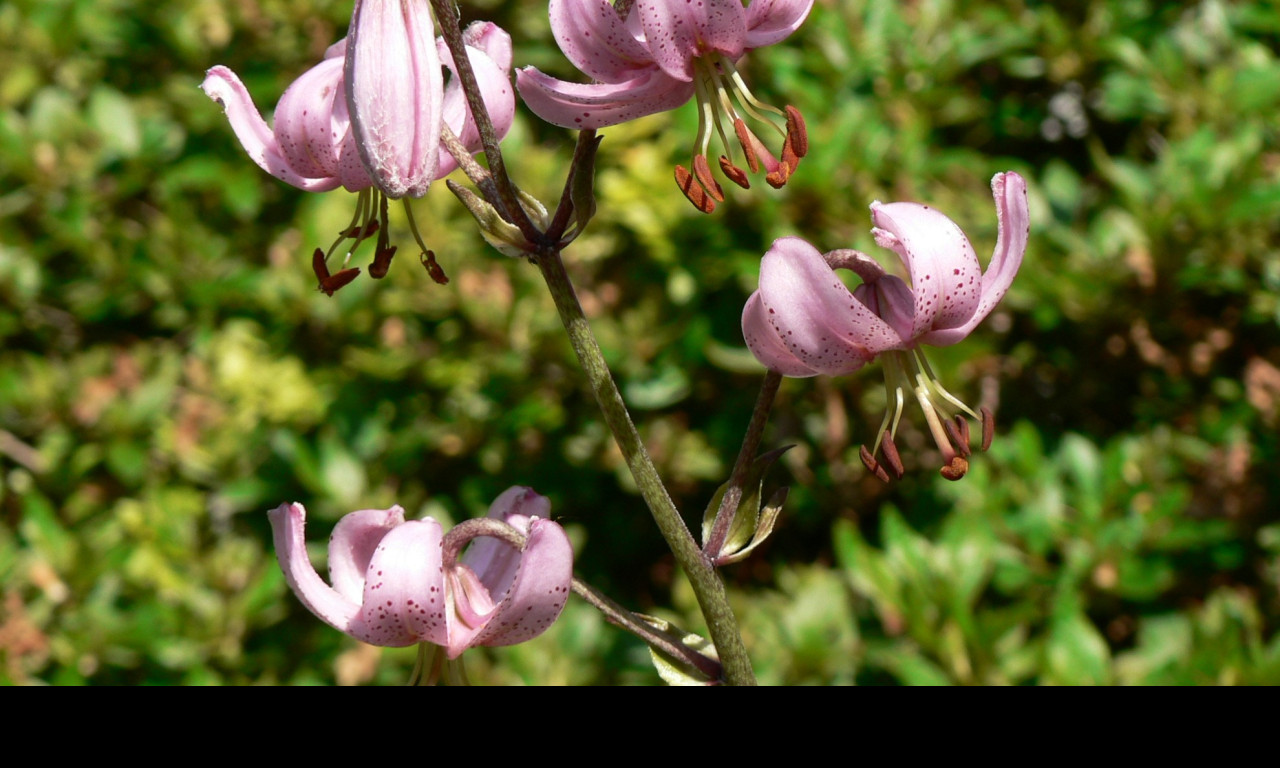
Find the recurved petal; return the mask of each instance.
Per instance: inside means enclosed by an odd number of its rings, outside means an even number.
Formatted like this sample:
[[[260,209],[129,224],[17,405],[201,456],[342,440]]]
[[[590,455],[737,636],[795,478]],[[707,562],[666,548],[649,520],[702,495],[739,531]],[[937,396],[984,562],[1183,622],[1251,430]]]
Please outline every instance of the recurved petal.
[[[488,537],[479,537],[472,540],[461,559],[462,563],[470,568],[488,590],[495,600],[501,600],[508,590],[519,568],[522,553],[507,543]],[[491,505],[487,517],[503,521],[527,536],[532,518],[548,519],[550,515],[550,500],[529,488],[522,486],[514,486],[501,494]]]
[[[932,332],[921,340],[938,347],[955,343],[966,337],[994,308],[1007,292],[1021,264],[1027,247],[1030,223],[1025,179],[1014,171],[995,175],[992,184],[998,219],[998,235],[992,259],[982,277],[982,292],[980,302],[972,317],[964,324],[954,329]]]
[[[332,190],[338,186],[338,180],[333,178],[311,178],[304,176],[291,167],[284,155],[274,134],[260,114],[246,88],[235,73],[223,66],[215,66],[209,70],[201,88],[211,99],[222,104],[233,131],[252,160],[263,169],[285,182],[302,190],[316,192]]]
[[[356,511],[346,515],[339,520],[329,539],[329,575],[334,589],[345,598],[353,602],[362,601],[367,569],[379,543],[391,530],[404,522],[404,510],[397,505],[385,510],[369,509]]]
[[[569,540],[561,526],[547,519],[536,519],[531,522],[520,564],[511,586],[502,600],[497,605],[484,627],[470,644],[494,646],[511,645],[526,641],[542,633],[558,618],[564,607],[571,589],[573,554]]]
[[[493,61],[498,68],[505,73],[509,73],[512,66],[513,45],[510,35],[495,23],[484,21],[477,21],[470,24],[463,32],[463,40],[466,45],[480,50]]]
[[[899,346],[902,340],[894,330],[853,296],[815,248],[801,238],[785,237],[777,240],[763,258],[760,275],[760,296],[769,321],[783,344],[801,362],[821,374],[840,375],[855,370],[871,360],[881,351]]]
[[[376,645],[396,647],[409,645],[422,641],[443,645],[447,643],[446,608],[441,544],[443,536],[440,526],[434,519],[405,522],[387,533],[378,544],[367,568],[360,616],[350,633],[362,641]]]
[[[335,101],[345,101],[342,91],[343,61],[338,58],[327,58],[294,81],[284,93],[277,105],[274,118],[276,136],[282,153],[292,169],[309,178],[335,177],[338,158],[343,138],[333,120]]]
[[[633,79],[637,70],[654,65],[653,59],[646,47],[636,40],[608,0],[551,0],[549,9],[553,34],[566,57],[580,70],[598,81],[610,83]]]
[[[582,129],[606,127],[680,106],[694,95],[694,83],[677,80],[656,68],[645,71],[633,79],[613,84],[579,84],[562,81],[546,75],[531,67],[517,70],[517,87],[524,101],[534,113],[547,122],[567,128]]]
[[[310,562],[305,543],[305,508],[299,503],[281,505],[268,513],[273,532],[273,539],[278,561],[288,584],[301,602],[316,616],[334,628],[348,634],[354,634],[353,625],[358,624],[360,605],[324,583]]]
[[[914,321],[914,298],[911,290],[902,279],[896,276],[887,275],[873,281],[859,286],[853,292],[855,297],[886,322],[905,340],[910,340]]]
[[[509,132],[514,118],[515,100],[509,79],[509,71],[505,71],[480,48],[467,46],[468,57],[495,130],[500,140]],[[459,79],[456,74],[452,57],[442,39],[439,44],[439,53],[444,64],[454,73],[445,89],[442,105],[443,120],[472,154],[482,149],[482,143]],[[442,145],[439,149],[439,165],[436,172],[436,178],[443,178],[457,167],[455,159]],[[507,58],[509,61],[509,37],[507,37]],[[499,30],[503,37],[507,35]]]
[[[972,318],[981,298],[982,276],[977,256],[967,237],[951,219],[931,207],[914,203],[884,203],[872,203],[873,232],[879,244],[898,253],[911,275],[911,288],[915,301],[911,339],[916,339],[931,331],[955,328],[963,325]]]
[[[711,49],[734,59],[742,55],[746,42],[746,12],[740,0],[636,0],[633,12],[638,14],[650,54],[655,62],[672,77],[684,81],[691,81],[693,77],[693,60]]]
[[[771,370],[789,377],[809,377],[817,375],[818,371],[807,366],[791,353],[778,337],[778,333],[768,319],[768,312],[764,307],[759,291],[751,295],[744,309],[742,320],[742,328],[745,342],[752,353],[760,363]]]
[[[776,43],[788,37],[802,25],[812,8],[814,0],[752,0],[746,9],[746,49],[753,49]]]
[[[375,184],[391,198],[422,196],[435,177],[439,152],[443,82],[430,13],[425,0],[356,0],[349,36],[345,72],[346,97],[359,154]]]

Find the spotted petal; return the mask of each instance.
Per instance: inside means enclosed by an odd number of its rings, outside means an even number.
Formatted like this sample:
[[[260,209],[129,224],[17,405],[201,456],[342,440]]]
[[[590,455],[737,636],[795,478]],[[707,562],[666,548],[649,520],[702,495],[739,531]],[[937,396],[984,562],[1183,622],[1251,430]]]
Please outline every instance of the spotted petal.
[[[281,505],[268,513],[273,532],[274,545],[279,564],[291,589],[302,603],[316,616],[339,631],[350,634],[359,622],[360,604],[341,594],[322,580],[309,560],[305,540],[305,508],[299,503]]]
[[[445,586],[442,565],[442,531],[438,521],[428,519],[406,522],[392,529],[379,543],[369,563],[366,574],[360,618],[348,633],[367,643],[393,647],[410,645],[422,641],[443,645],[447,642]]]
[[[746,48],[753,49],[777,43],[789,36],[803,24],[812,8],[814,0],[752,0],[746,9]]]
[[[937,346],[954,344],[967,336],[994,308],[1007,292],[1020,266],[1027,247],[1030,223],[1025,179],[1015,172],[996,174],[991,183],[997,211],[998,236],[992,258],[982,278],[981,299],[976,309],[967,322],[953,329],[935,331],[922,337],[923,342]]]
[[[911,338],[918,338],[931,331],[957,328],[971,319],[979,303],[982,291],[981,270],[974,249],[963,232],[952,220],[931,207],[914,203],[872,203],[873,232],[878,243],[897,252],[910,274],[915,306]]]
[[[332,177],[309,177],[293,168],[287,159],[275,135],[265,122],[238,76],[225,66],[215,66],[209,70],[201,88],[212,99],[222,104],[233,131],[252,160],[264,170],[292,186],[311,192],[329,191],[339,186],[339,181]]]
[[[612,83],[634,79],[638,70],[654,67],[653,58],[646,47],[633,36],[609,0],[551,0],[549,10],[553,33],[562,51],[577,68],[598,81]]]
[[[767,368],[785,376],[800,378],[818,375],[818,371],[801,362],[787,347],[779,337],[778,332],[769,321],[768,313],[761,299],[760,292],[756,291],[749,298],[742,316],[742,329],[745,342],[756,359]]]
[[[531,67],[517,70],[517,86],[522,98],[532,111],[545,121],[562,127],[578,129],[599,128],[618,124],[640,117],[675,108],[687,102],[694,94],[694,84],[675,79],[655,68],[644,72],[632,80],[608,84],[580,84],[563,81],[546,75]]]
[[[819,373],[833,375],[849,373],[873,359],[879,352],[901,345],[901,337],[886,323],[854,297],[814,247],[800,238],[786,237],[777,240],[763,258],[760,273],[760,296],[769,321],[783,344],[800,362]]]
[[[404,510],[397,505],[387,510],[370,509],[353,512],[342,517],[334,528],[329,541],[329,568],[330,580],[335,590],[345,598],[353,602],[362,601],[368,567],[379,543],[392,529],[404,523]]]
[[[482,631],[475,637],[473,644],[499,646],[516,644],[540,635],[558,618],[564,607],[571,589],[573,552],[567,535],[557,523],[544,519],[533,519],[530,524],[524,549],[509,589],[497,604]]]
[[[669,76],[684,81],[693,81],[693,60],[713,50],[735,60],[744,53],[746,42],[746,12],[740,0],[636,0],[633,12],[638,13],[640,22],[645,34],[646,44],[653,59]]]

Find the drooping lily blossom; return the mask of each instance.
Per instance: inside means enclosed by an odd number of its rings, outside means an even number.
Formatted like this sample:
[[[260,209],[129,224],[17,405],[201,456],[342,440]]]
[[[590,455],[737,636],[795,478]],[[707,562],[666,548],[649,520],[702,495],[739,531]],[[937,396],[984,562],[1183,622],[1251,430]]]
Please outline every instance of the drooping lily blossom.
[[[624,20],[608,0],[550,0],[552,30],[561,49],[574,65],[598,82],[591,84],[565,82],[528,67],[517,71],[517,86],[525,102],[539,117],[558,126],[581,129],[605,127],[680,106],[696,96],[699,109],[699,131],[690,170],[678,165],[675,172],[677,184],[695,206],[709,214],[724,197],[722,189],[711,173],[707,155],[713,131],[718,134],[725,149],[718,162],[725,176],[743,188],[749,188],[748,172],[729,158],[734,154],[728,135],[733,134],[747,168],[754,174],[764,169],[766,181],[776,188],[784,185],[807,151],[807,134],[801,113],[791,105],[782,110],[761,102],[751,93],[734,65],[747,51],[781,41],[797,29],[809,14],[814,0],[752,0],[745,8],[741,0],[637,0]],[[775,157],[747,124],[747,120],[767,125],[784,139],[780,156]]]
[[[525,486],[508,489],[493,502],[487,518],[508,524],[524,538],[523,549],[489,538],[476,538],[460,559],[456,555],[470,538],[454,536],[464,525],[447,535],[433,518],[405,521],[403,508],[359,510],[340,518],[329,540],[330,586],[321,579],[308,558],[304,533],[306,511],[300,503],[284,504],[269,513],[278,561],[293,592],[310,611],[329,625],[361,641],[394,648],[423,642],[443,647],[451,660],[469,647],[514,645],[540,635],[558,618],[566,602],[572,578],[572,548],[561,526],[548,519],[549,501]]]
[[[881,355],[884,363],[888,407],[873,449],[860,451],[865,464],[885,481],[889,477],[875,457],[882,447],[887,465],[900,477],[903,469],[893,441],[907,395],[916,398],[943,457],[942,475],[954,480],[966,474],[971,446],[965,413],[981,423],[983,449],[988,448],[995,425],[988,409],[982,409],[981,415],[942,388],[924,356],[920,345],[948,346],[962,340],[991,312],[1010,287],[1026,249],[1029,225],[1025,180],[1015,172],[997,174],[992,181],[998,227],[996,246],[985,273],[969,240],[952,220],[931,207],[914,203],[871,204],[875,241],[898,254],[910,278],[910,284],[886,271],[868,255],[847,249],[823,254],[800,237],[779,238],[762,259],[759,290],[749,298],[742,317],[744,339],[756,358],[770,369],[790,377],[849,374]],[[834,270],[849,269],[863,282],[851,293]]]
[[[353,18],[352,37],[364,43],[353,47],[346,37],[327,50],[323,61],[299,77],[285,92],[276,107],[274,129],[267,125],[238,76],[223,65],[211,68],[201,88],[224,108],[234,131],[251,158],[266,171],[304,191],[327,191],[340,187],[359,194],[355,214],[327,252],[317,249],[313,260],[321,289],[329,294],[351,280],[359,270],[343,269],[330,277],[327,264],[344,242],[352,241],[342,254],[343,262],[368,236],[380,234],[370,274],[382,278],[396,249],[387,241],[387,199],[421,195],[432,180],[442,178],[456,168],[456,162],[440,142],[441,125],[447,125],[473,154],[482,148],[456,74],[439,94],[440,63],[454,70],[442,38],[433,41],[428,55],[419,56],[416,39],[421,33],[421,22],[414,27],[412,47],[406,28],[404,44],[379,51],[372,43],[391,36],[377,13],[361,10],[399,7],[392,3],[360,3]],[[510,87],[511,41],[506,32],[490,22],[475,22],[463,32],[469,57],[499,137],[505,136],[514,117],[514,95]],[[403,91],[405,78],[418,82],[423,92],[400,112],[393,109],[394,97],[379,95],[378,82],[367,73],[384,67],[395,74],[386,80],[388,90]],[[364,49],[366,60],[377,59],[368,52],[382,53],[381,66],[351,64],[357,48]],[[427,251],[406,200],[405,207],[414,236],[425,255]],[[421,116],[433,91],[434,106],[424,118],[429,125],[405,127]],[[348,71],[363,73],[364,88],[348,88]],[[378,120],[381,110],[390,110],[396,120]],[[431,152],[422,151],[423,132],[431,142]],[[411,76],[419,59],[421,74]],[[401,20],[419,18],[407,11]],[[427,33],[431,31],[429,13],[426,17]],[[398,68],[389,56],[397,54]],[[363,38],[355,31],[363,24]]]

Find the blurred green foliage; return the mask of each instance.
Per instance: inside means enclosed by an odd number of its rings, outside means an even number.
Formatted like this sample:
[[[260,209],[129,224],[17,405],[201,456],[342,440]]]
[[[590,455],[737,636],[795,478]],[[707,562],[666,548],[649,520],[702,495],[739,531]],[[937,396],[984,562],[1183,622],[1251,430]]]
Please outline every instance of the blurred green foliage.
[[[995,239],[988,183],[995,171],[1018,170],[1031,182],[1032,244],[1012,292],[975,336],[930,358],[953,391],[998,411],[1001,434],[960,483],[942,481],[921,424],[903,421],[907,479],[888,487],[867,476],[856,457],[884,407],[877,374],[784,382],[766,443],[794,445],[765,484],[793,486],[775,537],[725,576],[764,683],[1280,683],[1280,237],[1280,3],[1258,2],[819,0],[807,25],[786,43],[748,56],[742,67],[760,96],[805,112],[814,148],[786,189],[738,192],[710,218],[693,211],[671,182],[671,166],[686,159],[697,124],[692,107],[602,131],[596,221],[566,255],[596,332],[658,464],[691,524],[729,471],[761,373],[742,345],[738,318],[768,244],[782,234],[876,253],[866,207],[873,199],[927,201],[951,215],[983,252]],[[698,628],[697,613],[594,408],[535,269],[489,251],[442,184],[414,208],[452,283],[435,286],[406,253],[381,283],[362,277],[330,299],[316,292],[307,254],[346,225],[354,199],[342,192],[310,197],[278,183],[247,160],[218,108],[196,88],[208,66],[225,63],[241,75],[263,110],[344,31],[351,3],[334,0],[194,0],[158,8],[132,0],[14,0],[0,7],[0,675],[9,683],[402,683],[415,654],[364,647],[319,623],[291,596],[275,563],[264,510],[290,499],[308,504],[317,562],[331,524],[351,509],[392,505],[451,521],[480,513],[501,490],[519,482],[545,493],[575,540],[580,574],[628,606]],[[646,649],[575,601],[552,631],[527,645],[467,654],[475,682],[582,683],[656,682]],[[571,137],[522,113],[506,145],[521,186],[548,201],[559,194]],[[555,47],[540,0],[464,2],[464,17],[496,19],[516,38],[516,62],[580,80]]]

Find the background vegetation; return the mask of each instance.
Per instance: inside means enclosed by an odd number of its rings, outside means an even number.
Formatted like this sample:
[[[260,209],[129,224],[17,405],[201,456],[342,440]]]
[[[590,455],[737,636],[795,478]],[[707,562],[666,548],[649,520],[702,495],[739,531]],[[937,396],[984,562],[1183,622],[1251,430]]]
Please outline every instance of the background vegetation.
[[[872,438],[884,403],[877,369],[846,378],[785,381],[766,444],[796,444],[766,482],[793,489],[777,533],[759,554],[726,572],[763,683],[1280,683],[1280,331],[1280,3],[1260,2],[818,0],[809,23],[785,44],[750,55],[744,68],[760,95],[806,114],[814,148],[787,189],[738,192],[710,218],[694,211],[673,186],[670,167],[687,159],[697,121],[691,108],[603,131],[597,220],[566,256],[606,353],[679,505],[693,521],[730,468],[761,373],[741,342],[739,316],[769,242],[785,234],[891,257],[871,242],[867,206],[873,199],[928,201],[953,216],[984,254],[995,241],[995,217],[987,185],[995,171],[1018,170],[1031,182],[1032,244],[1010,295],[972,338],[931,358],[954,392],[997,410],[1000,435],[961,483],[943,482],[918,418],[905,421],[907,478],[888,487],[867,476],[856,450]],[[453,520],[477,514],[506,486],[526,483],[547,495],[577,544],[579,573],[628,605],[698,628],[691,601],[597,415],[535,269],[489,250],[442,184],[415,208],[452,283],[437,287],[405,253],[381,283],[363,276],[331,299],[316,292],[308,254],[348,222],[353,197],[303,195],[265,175],[244,156],[221,111],[196,88],[207,68],[220,62],[238,71],[264,110],[346,30],[350,0],[13,0],[0,7],[0,680],[12,683],[397,683],[406,679],[414,652],[366,648],[319,623],[291,596],[274,560],[265,510],[289,499],[307,504],[318,559],[331,523],[351,509],[392,505]],[[656,682],[645,649],[575,601],[552,631],[526,646],[468,653],[476,682],[596,683]],[[578,79],[551,40],[542,0],[463,2],[465,17],[499,20],[516,38],[516,62]],[[556,195],[570,151],[569,136],[522,113],[506,145],[521,185],[547,200]]]

